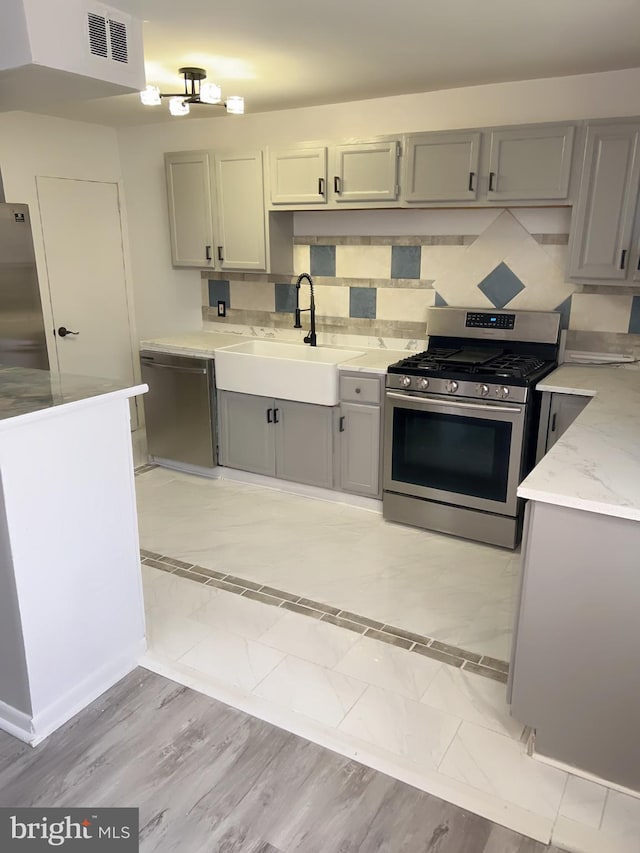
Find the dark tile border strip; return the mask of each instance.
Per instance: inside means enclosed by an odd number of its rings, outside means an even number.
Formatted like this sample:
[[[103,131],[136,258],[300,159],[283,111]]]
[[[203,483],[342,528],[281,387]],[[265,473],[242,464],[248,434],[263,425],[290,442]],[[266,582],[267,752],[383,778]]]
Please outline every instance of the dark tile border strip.
[[[146,463],[134,468],[134,475],[137,476],[141,474],[145,473],[158,467],[155,463]]]
[[[200,584],[214,587],[344,628],[360,634],[430,658],[501,683],[507,683],[509,667],[507,662],[450,645],[432,638],[376,621],[360,615],[267,586],[143,549],[140,549],[142,564],[189,579]]]

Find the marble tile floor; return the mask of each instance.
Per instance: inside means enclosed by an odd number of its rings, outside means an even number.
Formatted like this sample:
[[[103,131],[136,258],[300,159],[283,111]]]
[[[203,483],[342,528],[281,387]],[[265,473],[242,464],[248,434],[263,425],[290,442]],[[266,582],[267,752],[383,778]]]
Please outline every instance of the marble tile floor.
[[[142,566],[149,649],[141,665],[248,713],[534,839],[584,853],[637,853],[640,834],[640,800],[609,789],[527,757],[522,726],[507,713],[504,685],[342,628],[144,565]]]
[[[215,480],[155,467],[136,477],[140,539],[143,548],[305,597],[468,650],[504,661],[509,659],[514,608],[519,578],[519,557],[517,553],[388,522],[377,512],[346,504],[293,495],[273,488],[221,479]]]

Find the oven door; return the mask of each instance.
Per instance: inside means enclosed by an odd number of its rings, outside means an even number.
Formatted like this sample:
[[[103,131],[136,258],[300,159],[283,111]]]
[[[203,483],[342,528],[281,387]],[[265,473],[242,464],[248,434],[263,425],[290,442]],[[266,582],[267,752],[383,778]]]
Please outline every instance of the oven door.
[[[387,391],[385,413],[384,490],[490,512],[515,516],[517,512],[516,490],[519,482],[522,463],[525,405],[465,400],[392,391]]]

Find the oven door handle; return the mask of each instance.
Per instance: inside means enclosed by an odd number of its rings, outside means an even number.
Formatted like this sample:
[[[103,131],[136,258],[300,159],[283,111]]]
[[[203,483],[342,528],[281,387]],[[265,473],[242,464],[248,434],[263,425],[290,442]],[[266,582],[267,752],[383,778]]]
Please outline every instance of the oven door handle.
[[[468,403],[457,400],[439,400],[429,397],[419,397],[407,394],[403,394],[387,392],[387,397],[395,400],[404,401],[409,401],[436,406],[461,408],[473,410],[478,410],[497,413],[501,412],[514,413],[521,413],[522,409],[518,407],[505,406],[501,405],[486,405],[475,403]]]

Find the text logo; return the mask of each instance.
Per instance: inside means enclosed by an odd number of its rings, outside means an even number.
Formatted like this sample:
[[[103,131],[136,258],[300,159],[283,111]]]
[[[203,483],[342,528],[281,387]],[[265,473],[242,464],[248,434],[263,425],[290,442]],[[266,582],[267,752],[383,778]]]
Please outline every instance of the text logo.
[[[4,853],[38,853],[55,850],[92,852],[99,851],[118,853],[135,853],[139,850],[138,839],[139,814],[137,808],[70,808],[0,808],[0,850]]]

